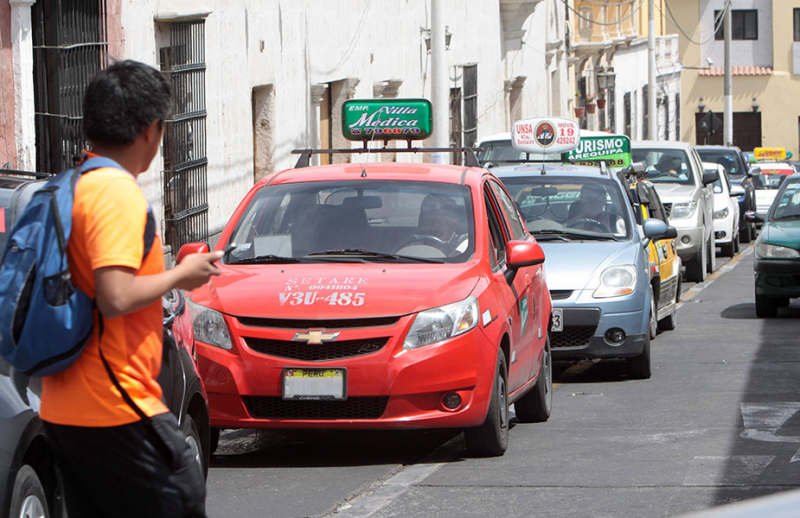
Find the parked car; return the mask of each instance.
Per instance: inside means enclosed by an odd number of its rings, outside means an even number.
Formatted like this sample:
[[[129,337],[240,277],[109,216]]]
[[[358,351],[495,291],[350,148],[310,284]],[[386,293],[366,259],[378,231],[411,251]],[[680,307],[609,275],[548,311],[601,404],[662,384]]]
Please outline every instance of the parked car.
[[[0,356],[0,517],[65,517],[62,484],[55,466],[51,446],[38,415],[40,387],[40,381],[36,378],[29,379],[14,370]],[[174,290],[163,298],[164,314],[164,344],[161,371],[158,380],[162,388],[164,401],[176,417],[185,434],[186,439],[207,474],[210,452],[210,432],[206,394],[194,360],[192,325],[182,294]],[[16,219],[35,191],[44,184],[35,175],[16,172],[12,175],[0,173],[0,250],[4,250],[8,235]]]
[[[743,152],[737,146],[726,146],[704,145],[695,147],[701,159],[705,162],[721,164],[726,170],[732,190],[738,194],[740,243],[748,243],[755,239],[757,234],[757,228],[755,224],[744,220],[744,214],[748,211],[755,210],[756,204],[755,186],[752,178],[752,174],[749,170],[749,164]],[[734,188],[739,185],[743,191]]]
[[[714,199],[714,222],[715,244],[721,247],[722,254],[728,257],[733,257],[739,250],[740,245],[739,210],[739,203],[731,198],[739,198],[739,191],[734,192],[733,189],[741,186],[733,186],[729,179],[724,167],[716,163],[703,162],[704,171],[716,171],[720,177],[713,183]]]
[[[713,228],[713,191],[710,185],[719,178],[716,172],[704,173],[700,159],[692,145],[682,142],[660,141],[641,141],[632,143],[632,160],[646,164],[646,178],[654,184],[664,205],[670,224],[676,228],[678,233],[677,247],[679,256],[686,267],[686,277],[688,281],[702,282],[707,274],[713,272],[715,264],[715,252]]]
[[[753,180],[756,191],[756,203],[755,212],[764,217],[765,217],[771,206],[782,183],[789,176],[795,173],[794,168],[790,165],[785,163],[769,162],[761,162],[752,165],[750,170],[753,176]]]
[[[800,297],[800,211],[800,173],[789,176],[784,176],[785,180],[777,191],[777,195],[771,207],[765,216],[751,211],[746,216],[749,220],[763,223],[763,229],[755,244],[755,300],[757,317],[772,317],[777,315],[778,308],[788,306],[790,299]]]

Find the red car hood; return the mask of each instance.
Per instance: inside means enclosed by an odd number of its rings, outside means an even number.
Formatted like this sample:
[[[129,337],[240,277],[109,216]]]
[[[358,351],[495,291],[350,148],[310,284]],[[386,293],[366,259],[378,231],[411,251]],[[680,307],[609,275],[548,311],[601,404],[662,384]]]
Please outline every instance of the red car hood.
[[[480,273],[479,262],[454,264],[404,264],[398,265],[382,263],[331,264],[247,265],[219,265],[223,273],[189,295],[194,302],[230,315],[268,318],[313,319],[360,318],[404,315],[459,301],[469,296],[477,283]]]

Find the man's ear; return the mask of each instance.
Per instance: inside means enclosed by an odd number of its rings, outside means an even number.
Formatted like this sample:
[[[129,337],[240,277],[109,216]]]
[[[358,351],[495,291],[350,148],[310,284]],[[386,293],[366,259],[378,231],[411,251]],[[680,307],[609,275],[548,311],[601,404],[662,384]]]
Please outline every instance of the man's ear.
[[[160,141],[162,136],[161,132],[163,128],[163,121],[160,119],[154,119],[148,126],[145,131],[144,134],[145,141],[149,143],[155,140]]]

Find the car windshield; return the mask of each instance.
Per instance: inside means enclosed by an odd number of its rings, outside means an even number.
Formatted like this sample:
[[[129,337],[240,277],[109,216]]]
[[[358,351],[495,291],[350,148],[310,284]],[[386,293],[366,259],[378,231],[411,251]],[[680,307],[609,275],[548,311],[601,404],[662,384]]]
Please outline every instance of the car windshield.
[[[484,150],[477,153],[477,158],[484,163],[488,162],[499,163],[510,161],[530,160],[541,161],[560,161],[562,155],[558,154],[532,155],[528,158],[528,154],[514,149],[510,139],[502,139],[483,142],[479,146]]]
[[[756,190],[776,190],[780,188],[783,183],[793,171],[791,170],[771,168],[763,166],[754,166],[750,169],[753,176],[753,184]]]
[[[632,150],[632,162],[641,162],[645,163],[647,179],[654,183],[675,183],[689,185],[694,185],[694,180],[686,151],[679,149],[636,148]]]
[[[800,219],[800,180],[796,179],[786,182],[785,188],[779,193],[777,198],[773,205],[771,213],[768,219],[771,221],[788,220],[796,220]]]
[[[544,176],[539,175],[527,177],[507,177],[502,179],[517,205],[529,231],[540,239],[546,239],[547,235],[569,240],[580,239],[625,239],[629,237],[631,227],[628,213],[625,209],[627,201],[623,196],[617,183],[609,179]]]
[[[474,249],[473,207],[469,188],[461,185],[427,182],[365,180],[340,182],[305,182],[265,186],[255,194],[242,214],[229,242],[238,246],[224,262],[231,263],[332,262],[465,262],[472,256]]]
[[[722,165],[726,170],[729,176],[733,176],[735,177],[744,175],[744,171],[742,171],[742,162],[737,157],[737,153],[735,150],[713,149],[697,149],[697,151],[703,161],[703,162],[716,163]]]

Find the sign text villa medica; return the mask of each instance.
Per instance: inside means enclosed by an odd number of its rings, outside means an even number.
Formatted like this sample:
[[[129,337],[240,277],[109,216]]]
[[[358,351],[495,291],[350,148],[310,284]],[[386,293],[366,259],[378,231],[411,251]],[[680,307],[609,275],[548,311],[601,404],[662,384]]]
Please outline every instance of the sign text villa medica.
[[[431,102],[425,99],[408,99],[387,101],[379,99],[367,100],[357,100],[353,99],[344,102],[342,112],[342,131],[346,139],[359,141],[368,140],[420,140],[428,138],[432,133],[433,127]]]

